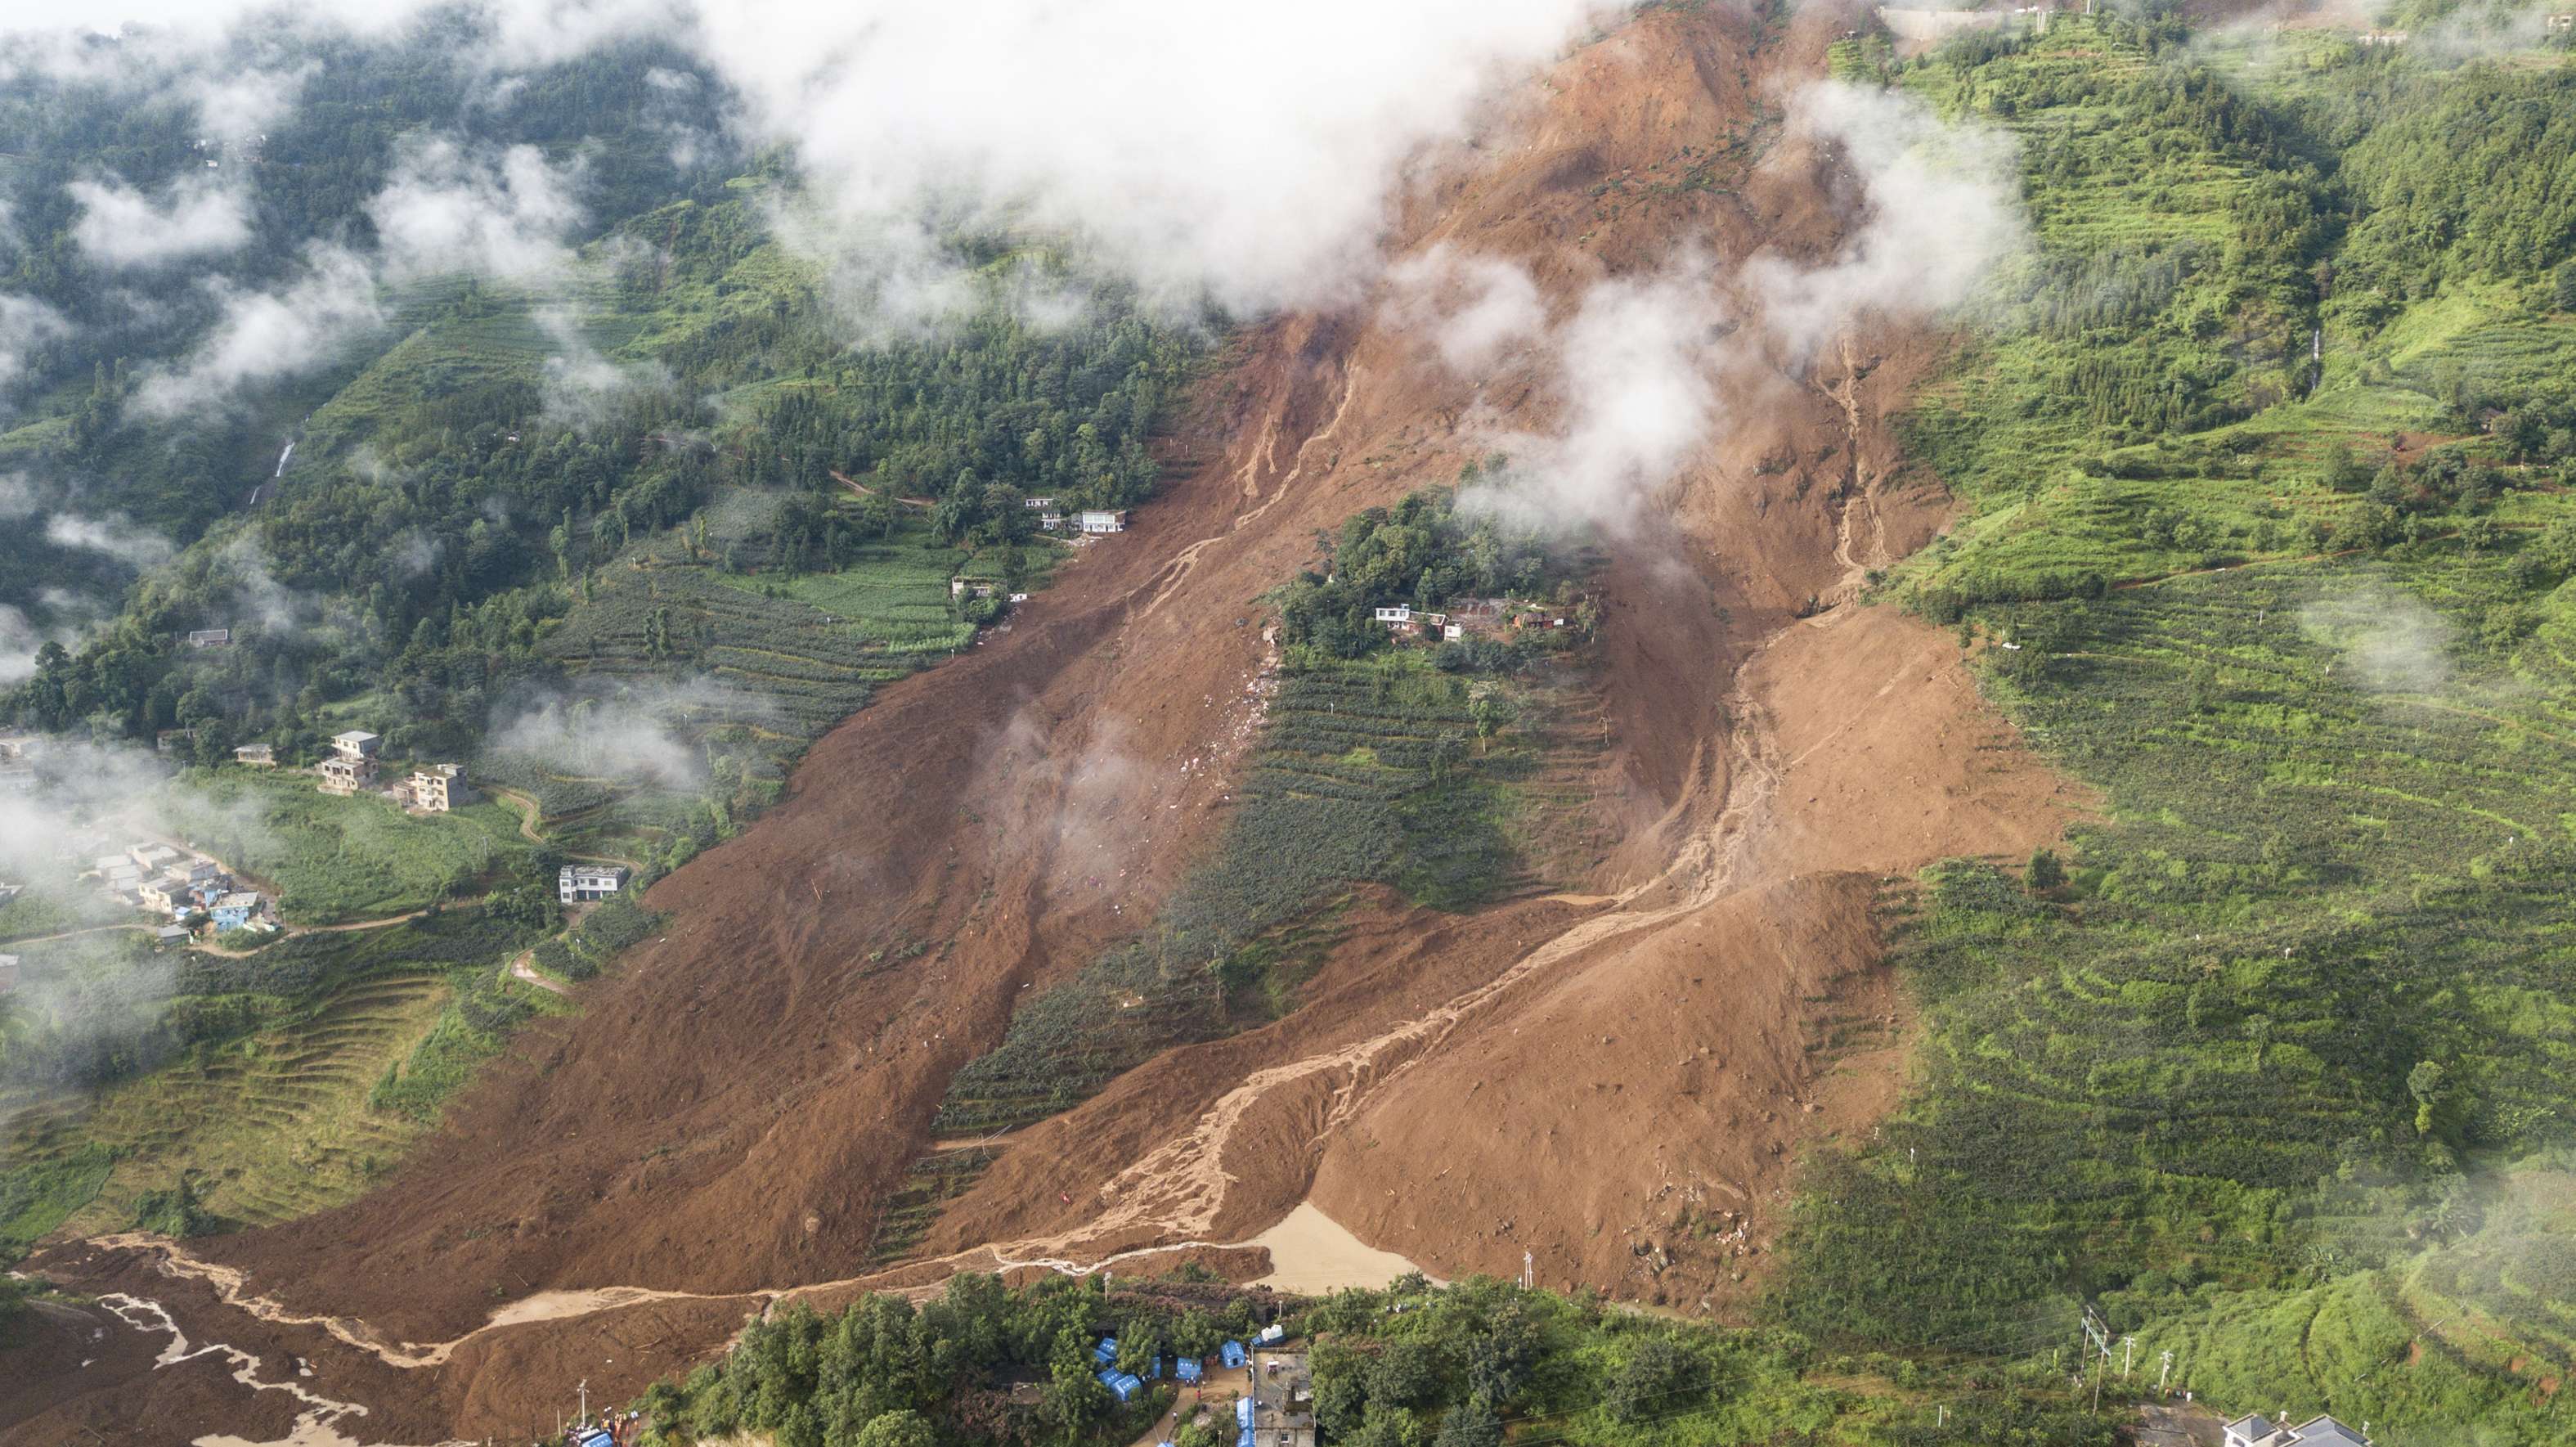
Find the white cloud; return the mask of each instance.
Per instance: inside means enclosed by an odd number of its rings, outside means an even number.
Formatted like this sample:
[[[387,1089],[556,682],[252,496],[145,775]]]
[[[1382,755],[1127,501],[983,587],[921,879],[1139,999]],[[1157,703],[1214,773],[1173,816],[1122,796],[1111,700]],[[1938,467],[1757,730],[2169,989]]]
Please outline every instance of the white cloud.
[[[67,513],[56,513],[48,518],[45,531],[46,540],[59,547],[97,552],[138,569],[147,568],[167,559],[174,550],[169,540],[137,527],[122,512],[102,518],[89,518]]]
[[[1865,213],[1834,259],[1816,268],[1770,254],[1755,257],[1744,270],[1748,291],[1759,296],[1767,329],[1799,361],[1865,314],[1914,319],[1948,312],[1969,302],[1996,266],[2028,244],[2011,136],[1979,125],[1945,123],[1912,96],[1821,81],[1797,91],[1789,104],[1788,131],[1791,138],[1838,151],[1858,185],[1851,205]]]
[[[1587,290],[1570,319],[1549,336],[1560,408],[1557,428],[1545,436],[1511,435],[1496,439],[1512,463],[1504,479],[1470,497],[1471,505],[1497,508],[1532,525],[1584,518],[1617,527],[1628,519],[1642,496],[1671,477],[1707,436],[1720,411],[1716,375],[1727,317],[1712,270],[1703,257],[1689,257],[1659,274],[1600,282]]]
[[[582,208],[573,195],[578,178],[551,165],[537,148],[520,144],[494,154],[472,153],[441,137],[408,144],[387,186],[368,202],[368,213],[379,235],[387,277],[396,281],[445,272],[469,271],[513,281],[534,281],[560,274],[574,259],[564,239],[582,221]]]
[[[32,298],[0,293],[0,387],[7,387],[24,373],[30,361],[29,353],[45,343],[70,334],[70,323],[53,307]]]
[[[320,69],[317,63],[308,62],[292,69],[272,70],[255,69],[190,75],[182,90],[198,110],[200,131],[206,139],[233,142],[255,139],[282,121],[292,109],[305,83]]]
[[[1613,8],[1593,0],[1315,0],[1288,6],[1205,5],[1165,0],[1103,0],[1074,8],[1046,0],[999,0],[972,7],[886,0],[756,0],[700,9],[699,23],[716,68],[746,94],[754,133],[793,141],[833,212],[845,254],[871,263],[896,302],[907,305],[941,266],[936,238],[948,224],[1023,224],[1089,238],[1103,263],[1126,270],[1156,298],[1185,306],[1204,294],[1239,312],[1343,300],[1375,273],[1390,191],[1404,162],[1428,142],[1465,133],[1498,80],[1547,60]]]
[[[1459,256],[1444,244],[1396,266],[1389,274],[1389,319],[1405,331],[1427,334],[1446,365],[1461,375],[1476,375],[1541,334],[1548,320],[1537,286],[1520,266],[1490,258]]]
[[[222,318],[183,364],[145,377],[135,395],[136,405],[151,415],[167,417],[198,408],[222,405],[236,388],[295,375],[330,357],[361,333],[384,322],[375,276],[365,261],[341,247],[309,246],[301,273],[277,287],[259,291],[236,290],[221,282],[214,286],[225,302]]]
[[[602,355],[582,336],[572,315],[562,308],[547,308],[537,313],[537,320],[558,349],[546,359],[543,392],[545,413],[554,420],[585,430],[606,421],[614,406],[626,397],[673,387],[675,380],[668,368],[657,362],[620,364]]]
[[[113,177],[72,182],[66,189],[83,209],[73,229],[74,239],[89,259],[109,268],[159,267],[178,260],[235,252],[251,239],[251,212],[246,196],[211,172],[190,171],[155,199]]]

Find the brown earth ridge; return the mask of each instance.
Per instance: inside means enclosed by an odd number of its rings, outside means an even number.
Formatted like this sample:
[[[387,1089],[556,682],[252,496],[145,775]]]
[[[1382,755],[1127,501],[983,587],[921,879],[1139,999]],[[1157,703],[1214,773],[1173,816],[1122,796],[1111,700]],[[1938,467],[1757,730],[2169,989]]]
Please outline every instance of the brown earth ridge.
[[[59,1247],[36,1264],[67,1286],[149,1299],[191,1339],[256,1355],[259,1392],[205,1358],[152,1372],[133,1348],[99,1361],[97,1388],[0,1408],[0,1442],[50,1442],[152,1420],[154,1439],[276,1432],[286,1380],[343,1405],[331,1430],[373,1443],[501,1436],[543,1424],[577,1378],[608,1401],[721,1348],[747,1315],[800,1286],[824,1305],[869,1286],[932,1287],[954,1269],[1153,1268],[1172,1246],[1247,1279],[1264,1253],[1231,1250],[1309,1200],[1363,1239],[1444,1277],[1534,1269],[1542,1283],[1723,1314],[1768,1257],[1800,1147],[1877,1120],[1900,1089],[1907,1010],[1881,963],[1872,904],[1886,881],[1946,855],[2019,853],[2056,836],[2088,801],[2040,767],[1978,699],[1946,634],[1853,598],[1865,574],[1926,542],[1947,508],[1937,482],[1906,464],[1887,419],[1946,352],[1945,337],[1864,317],[1817,357],[1741,360],[1720,376],[1726,419],[1609,543],[1599,661],[1614,743],[1601,783],[1622,841],[1583,889],[1454,916],[1375,899],[1284,1020],[1153,1060],[1078,1109],[1020,1132],[903,1268],[864,1270],[878,1209],[934,1138],[933,1113],[953,1073],[1001,1039],[1013,1007],[1143,924],[1214,837],[1259,701],[1261,595],[1315,560],[1317,530],[1456,474],[1502,431],[1546,433],[1562,403],[1539,356],[1459,379],[1404,322],[1366,304],[1264,320],[1236,337],[1175,426],[1158,498],[969,654],[894,686],[812,748],[777,808],[653,889],[670,929],[585,991],[581,1016],[532,1025],[386,1185],[349,1206],[270,1230],[171,1248],[129,1237]],[[1526,266],[1559,320],[1594,281],[1647,273],[1694,247],[1723,279],[1761,250],[1808,262],[1832,256],[1862,217],[1836,159],[1780,137],[1780,108],[1846,21],[1822,8],[1781,23],[1713,7],[1647,12],[1532,78],[1471,143],[1422,158],[1385,241],[1397,259],[1445,248]],[[1758,157],[1719,158],[1713,186],[1669,186],[1733,130],[1759,135]]]

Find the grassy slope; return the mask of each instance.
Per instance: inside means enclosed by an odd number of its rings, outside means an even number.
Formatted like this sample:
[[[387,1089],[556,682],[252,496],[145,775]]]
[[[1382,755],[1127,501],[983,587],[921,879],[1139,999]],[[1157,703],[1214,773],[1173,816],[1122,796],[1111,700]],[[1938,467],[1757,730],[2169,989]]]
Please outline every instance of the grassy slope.
[[[476,1060],[498,1046],[497,1030],[529,1011],[560,1008],[552,995],[496,978],[501,965],[524,941],[520,933],[484,920],[472,910],[378,930],[303,936],[234,960],[198,954],[159,957],[140,973],[85,966],[103,989],[164,989],[173,1019],[191,1022],[167,1064],[90,1094],[0,1096],[0,1250],[13,1250],[59,1227],[85,1232],[128,1227],[136,1198],[194,1170],[207,1208],[225,1222],[265,1226],[350,1199],[390,1167]]]
[[[1824,1164],[1783,1308],[1791,1320],[1893,1340],[2010,1348],[2010,1323],[2064,1292],[2096,1294],[2142,1355],[2174,1349],[2177,1380],[2225,1403],[2337,1412],[2436,1435],[2482,1421],[2499,1441],[2543,1440],[2569,1355],[2576,1278],[2531,1245],[2526,1202],[2547,1179],[2576,1077],[2576,945],[2563,903],[2576,879],[2576,750],[2568,644],[2576,598],[2516,581],[2512,556],[2576,503],[2535,472],[2485,512],[2503,536],[2485,552],[2452,536],[2467,516],[2427,516],[2411,542],[2344,555],[2364,499],[2324,488],[2321,459],[2339,442],[2365,454],[2437,424],[2442,377],[2459,367],[2503,388],[2566,372],[2576,357],[2576,320],[2535,309],[2525,288],[2453,283],[2366,338],[2329,332],[2319,389],[2190,437],[2126,435],[2043,400],[2082,342],[2025,331],[1989,337],[1924,404],[1913,437],[1970,506],[1961,526],[1898,577],[1897,587],[1995,597],[2062,593],[2049,579],[2088,570],[2137,584],[2098,600],[1979,607],[1974,626],[2024,647],[1987,653],[1989,691],[2060,766],[2108,789],[2113,818],[2081,837],[2072,888],[2050,901],[1976,866],[1935,872],[1906,925],[1906,953],[1929,1006],[1922,1074],[1877,1150]],[[2145,236],[2193,245],[2225,218],[2230,176],[2189,156],[2122,157],[2116,132],[2093,140],[2085,179],[2033,181],[2043,254],[2077,259]],[[2220,294],[2222,278],[2204,273],[2128,349],[2164,361],[2189,353],[2180,319]],[[2013,122],[2034,158],[2048,135],[2100,126],[2084,105],[2022,110]],[[2408,1074],[2421,1060],[2442,1064],[2450,1084],[2430,1130],[2419,1134]],[[2056,66],[2081,32],[2062,23],[2048,46],[1988,67]],[[2148,522],[2157,509],[2192,521],[2180,541]],[[2523,1225],[2468,1234],[2487,1205]]]
[[[518,831],[518,816],[489,800],[443,815],[413,816],[379,798],[323,796],[307,772],[227,768],[203,773],[170,793],[172,823],[231,865],[277,885],[281,914],[289,924],[329,924],[386,917],[422,907],[443,897],[465,894],[524,860],[529,847]]]

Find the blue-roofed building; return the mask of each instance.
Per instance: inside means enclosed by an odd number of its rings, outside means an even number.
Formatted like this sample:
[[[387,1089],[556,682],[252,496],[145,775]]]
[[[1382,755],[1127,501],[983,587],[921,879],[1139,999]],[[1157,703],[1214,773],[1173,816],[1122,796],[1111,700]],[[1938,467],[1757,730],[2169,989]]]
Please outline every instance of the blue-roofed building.
[[[1242,1368],[1247,1364],[1248,1354],[1243,1344],[1237,1341],[1228,1340],[1222,1343],[1220,1350],[1220,1359],[1227,1368]]]
[[[1253,1397],[1241,1397],[1236,1400],[1236,1414],[1239,1427],[1248,1432],[1253,1424],[1256,1408]]]
[[[1097,1374],[1099,1379],[1116,1397],[1122,1404],[1131,1400],[1142,1385],[1138,1377],[1111,1369],[1106,1369]]]
[[[1175,1375],[1180,1382],[1186,1384],[1195,1384],[1201,1381],[1203,1373],[1203,1367],[1200,1359],[1184,1356],[1177,1360]]]
[[[1118,1340],[1113,1337],[1105,1337],[1096,1345],[1092,1355],[1096,1365],[1107,1366],[1115,1362],[1118,1352]]]

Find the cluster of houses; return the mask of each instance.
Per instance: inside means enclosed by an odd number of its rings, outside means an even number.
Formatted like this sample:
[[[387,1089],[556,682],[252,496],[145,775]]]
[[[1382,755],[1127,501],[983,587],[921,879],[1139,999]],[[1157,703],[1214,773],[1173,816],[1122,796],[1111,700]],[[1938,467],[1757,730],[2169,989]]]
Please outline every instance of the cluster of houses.
[[[1416,639],[1433,642],[1452,641],[1509,630],[1560,629],[1570,625],[1565,615],[1537,603],[1516,603],[1503,597],[1462,601],[1445,611],[1419,610],[1407,604],[1374,608],[1374,619],[1398,639]]]
[[[273,902],[257,891],[241,888],[219,861],[146,840],[132,845],[121,853],[96,856],[91,867],[102,887],[117,903],[167,920],[156,934],[160,944],[185,943],[190,936],[189,921],[199,915],[217,931],[238,929],[273,930],[278,926]]]
[[[466,780],[463,765],[454,763],[426,764],[389,783],[381,783],[380,736],[363,730],[350,730],[333,736],[332,753],[315,766],[321,793],[346,797],[365,792],[376,793],[412,813],[445,813],[478,799]],[[236,762],[254,767],[275,767],[276,759],[269,745],[249,745],[235,750]]]
[[[1039,512],[1039,527],[1048,532],[1070,530],[1083,535],[1100,535],[1125,531],[1128,513],[1124,510],[1076,510],[1069,515],[1059,508],[1057,500],[1050,495],[1024,498],[1022,507]]]
[[[1192,1387],[1209,1382],[1212,1370],[1247,1371],[1252,1389],[1235,1401],[1236,1447],[1316,1447],[1312,1376],[1305,1353],[1265,1349],[1284,1339],[1284,1329],[1274,1324],[1261,1331],[1252,1348],[1232,1339],[1221,1343],[1214,1369],[1204,1359],[1183,1355],[1174,1358],[1173,1380]],[[1132,1400],[1145,1384],[1163,1377],[1163,1357],[1155,1355],[1142,1377],[1119,1369],[1120,1345],[1116,1337],[1102,1337],[1092,1351],[1096,1379],[1122,1404]],[[1173,1447],[1167,1440],[1158,1447]]]
[[[2283,1422],[2269,1421],[2258,1415],[2250,1415],[2224,1426],[2222,1440],[2225,1447],[2371,1447],[2366,1433],[2355,1430],[2330,1416],[2319,1416],[2293,1427]]]

